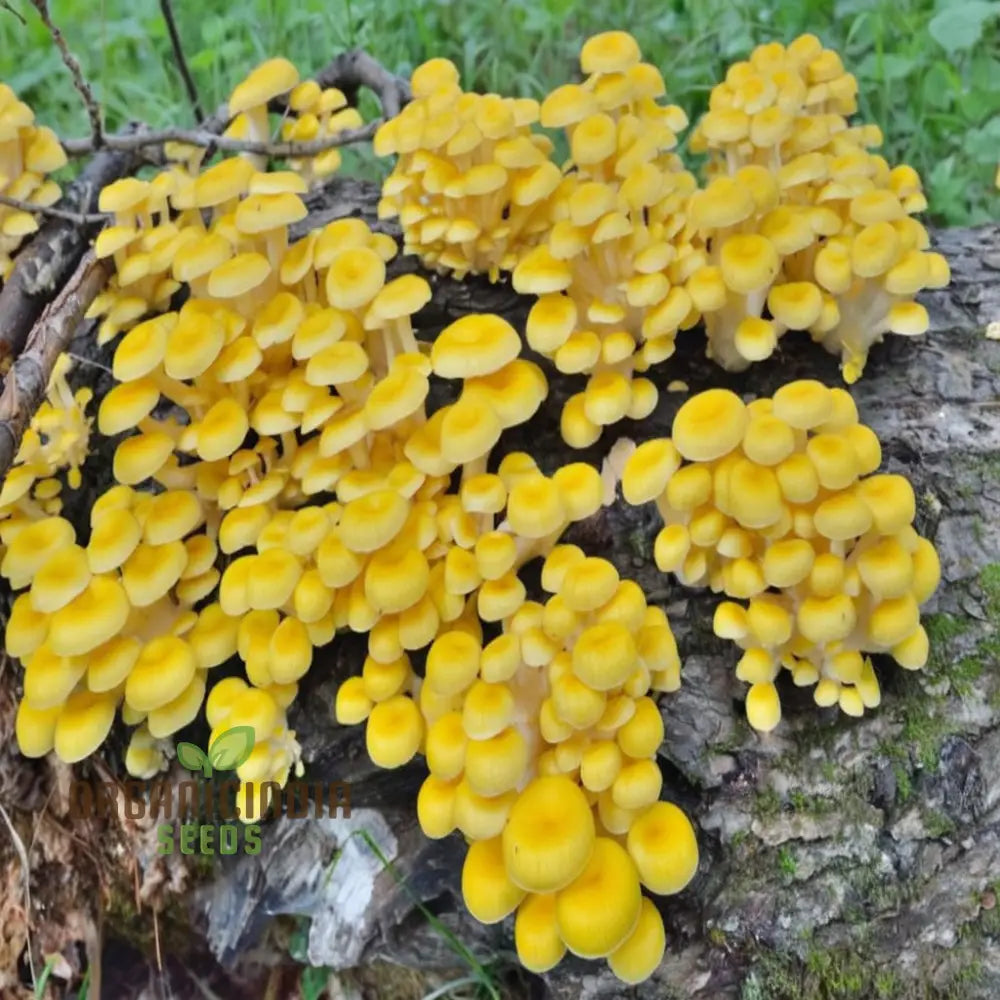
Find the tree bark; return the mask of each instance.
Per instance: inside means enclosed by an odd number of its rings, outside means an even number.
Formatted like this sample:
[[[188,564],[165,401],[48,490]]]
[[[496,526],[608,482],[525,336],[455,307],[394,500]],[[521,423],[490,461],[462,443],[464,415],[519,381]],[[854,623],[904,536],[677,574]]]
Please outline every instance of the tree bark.
[[[876,657],[883,705],[857,720],[815,706],[808,692],[781,686],[784,719],[775,734],[760,736],[744,723],[734,646],[714,638],[710,625],[718,596],[682,588],[655,568],[651,553],[658,522],[655,510],[616,503],[573,529],[567,538],[608,559],[667,611],[682,652],[682,688],[660,699],[667,735],[660,754],[665,797],[680,803],[696,825],[701,853],[700,873],[682,894],[660,901],[669,937],[665,959],[651,980],[626,988],[600,964],[568,958],[546,977],[525,977],[515,993],[562,1000],[628,997],[731,1000],[928,997],[987,998],[1000,992],[1000,562],[1000,343],[984,336],[986,324],[1000,319],[1000,226],[936,232],[934,241],[953,266],[951,287],[925,296],[933,327],[921,338],[892,337],[873,350],[863,379],[851,389],[862,417],[883,441],[884,467],[911,479],[918,499],[918,530],[937,545],[944,571],[941,587],[923,611],[933,650],[927,670],[912,674]],[[261,854],[224,859],[191,900],[190,927],[225,967],[237,967],[250,957],[275,914],[309,917],[307,957],[314,964],[345,970],[379,959],[426,969],[461,967],[448,937],[415,906],[419,900],[482,962],[513,953],[511,920],[485,928],[465,913],[458,888],[464,847],[459,837],[428,842],[415,823],[415,796],[425,772],[420,763],[390,773],[374,768],[364,752],[363,727],[339,727],[331,717],[336,684],[360,669],[365,639],[346,635],[318,652],[289,720],[302,744],[309,783],[351,781],[351,819],[282,819],[264,827]],[[776,357],[735,376],[705,360],[703,335],[697,329],[680,336],[676,356],[651,372],[662,393],[656,410],[645,422],[618,425],[582,454],[561,443],[557,421],[563,400],[583,384],[547,367],[551,395],[529,429],[505,436],[504,450],[529,449],[547,472],[569,460],[599,461],[620,435],[640,440],[669,435],[673,414],[687,395],[666,391],[668,381],[684,380],[692,393],[723,384],[749,396],[769,395],[784,382],[806,376],[841,385],[836,361],[802,334],[785,336]],[[469,312],[499,312],[522,328],[529,303],[504,283],[431,276],[434,298],[418,318],[419,335],[428,340],[447,322]],[[313,203],[308,228],[346,214],[375,220],[376,188],[338,179]],[[418,268],[412,257],[394,263],[395,273]],[[370,848],[373,841],[391,865],[388,869]]]

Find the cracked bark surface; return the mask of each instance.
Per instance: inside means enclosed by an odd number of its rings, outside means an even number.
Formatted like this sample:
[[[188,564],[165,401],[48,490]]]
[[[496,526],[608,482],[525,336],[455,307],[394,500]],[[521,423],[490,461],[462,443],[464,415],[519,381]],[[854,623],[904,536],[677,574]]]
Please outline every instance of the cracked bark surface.
[[[864,378],[851,389],[861,415],[883,441],[884,468],[910,477],[918,499],[918,530],[933,540],[942,558],[943,582],[923,612],[932,640],[932,663],[913,675],[877,659],[883,706],[858,720],[815,707],[808,692],[780,685],[785,720],[766,738],[747,728],[741,706],[743,687],[733,676],[738,651],[710,632],[717,596],[680,587],[655,569],[651,546],[659,525],[655,510],[616,503],[566,535],[590,552],[610,559],[667,610],[681,649],[682,689],[660,699],[667,734],[660,753],[665,796],[684,807],[698,831],[702,859],[697,877],[682,894],[660,901],[669,937],[666,958],[650,981],[626,988],[599,964],[568,959],[546,977],[528,977],[517,993],[556,1000],[683,997],[701,1000],[776,998],[995,997],[1000,989],[1000,540],[1000,343],[984,336],[986,324],[1000,319],[1000,226],[938,232],[934,241],[953,266],[951,287],[925,296],[933,327],[922,339],[892,337],[872,351]],[[264,828],[261,855],[224,859],[192,898],[190,926],[223,965],[234,969],[255,953],[274,915],[311,917],[310,961],[343,970],[378,959],[424,968],[461,966],[446,939],[414,905],[421,900],[483,961],[512,953],[512,920],[484,928],[465,912],[458,887],[464,848],[458,837],[428,842],[415,823],[415,797],[425,771],[420,763],[389,773],[374,768],[364,752],[363,727],[340,728],[331,717],[337,682],[361,669],[365,639],[346,635],[319,651],[289,720],[300,736],[309,782],[352,781],[352,820],[282,819]],[[668,381],[683,379],[693,392],[723,384],[749,396],[767,395],[792,378],[812,377],[840,385],[836,361],[804,335],[788,334],[774,359],[735,376],[706,361],[699,329],[679,336],[677,355],[650,374],[662,388],[659,406],[646,421],[618,425],[584,453],[569,450],[558,437],[562,401],[583,384],[547,368],[551,394],[528,431],[507,434],[494,461],[506,450],[530,449],[547,472],[569,460],[599,461],[620,435],[640,441],[669,434],[672,416],[687,395],[665,391]],[[501,283],[431,277],[435,297],[418,318],[418,335],[426,338],[468,311],[501,313],[521,329],[530,303]],[[385,231],[394,231],[375,219],[376,188],[362,182],[339,179],[312,200],[308,228],[345,215],[358,215]],[[388,871],[365,846],[363,831],[393,863]],[[412,257],[395,262],[394,273],[418,268]]]

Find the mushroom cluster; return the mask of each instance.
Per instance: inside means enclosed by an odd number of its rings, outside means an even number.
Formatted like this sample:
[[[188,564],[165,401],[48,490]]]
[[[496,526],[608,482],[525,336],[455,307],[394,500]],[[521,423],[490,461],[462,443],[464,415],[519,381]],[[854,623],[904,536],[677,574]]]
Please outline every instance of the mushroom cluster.
[[[547,137],[530,130],[539,117],[538,101],[464,92],[460,87],[458,69],[447,59],[435,58],[416,68],[411,77],[412,101],[394,118],[383,124],[375,135],[374,148],[377,155],[397,155],[396,166],[384,183],[379,218],[400,218],[406,252],[418,254],[425,265],[463,277],[468,272],[487,273],[496,281],[501,271],[509,272],[527,249],[537,243],[549,228],[547,199],[561,182],[560,171],[550,159],[554,144]]]
[[[296,85],[288,96],[288,117],[282,122],[281,135],[283,140],[293,142],[309,142],[324,139],[344,131],[361,127],[363,121],[357,109],[349,106],[345,94],[336,87],[323,88],[314,80],[306,80]],[[300,174],[309,185],[319,183],[339,168],[342,160],[340,150],[334,147],[312,157],[292,158],[289,162],[291,168]]]
[[[692,275],[689,290],[705,322],[709,356],[731,371],[769,357],[786,330],[806,330],[829,351],[840,356],[845,382],[854,382],[863,371],[869,348],[886,334],[921,335],[928,327],[927,311],[913,297],[924,288],[941,288],[949,282],[949,266],[940,254],[928,252],[929,238],[925,228],[911,216],[927,208],[918,174],[908,165],[893,166],[869,150],[882,144],[881,130],[871,124],[851,125],[847,119],[857,111],[857,82],[843,67],[840,57],[809,34],[785,46],[774,42],[754,49],[748,60],[734,64],[710,96],[710,107],[691,136],[691,150],[708,153],[708,185],[691,199],[690,217],[706,247],[706,267]]]
[[[780,722],[780,704],[774,681],[784,667],[798,686],[812,686],[819,706],[839,705],[846,714],[858,716],[881,701],[879,685],[868,653],[886,653],[908,670],[925,666],[929,638],[920,623],[920,605],[932,595],[941,576],[935,547],[914,530],[915,496],[905,476],[878,472],[882,451],[874,431],[861,423],[849,393],[811,380],[798,380],[748,404],[727,389],[710,389],[691,398],[678,409],[670,438],[643,442],[627,459],[621,480],[625,499],[635,505],[655,500],[664,522],[653,549],[657,566],[690,587],[706,586],[735,600],[720,603],[714,617],[714,632],[745,650],[736,669],[739,679],[750,684],[746,704],[748,720],[755,729],[768,732]]]
[[[68,159],[54,132],[49,127],[36,125],[33,110],[18,98],[9,86],[0,82],[0,195],[46,208],[59,200],[61,193],[59,183],[46,176],[65,165]],[[13,266],[12,256],[26,237],[40,228],[36,215],[29,211],[0,204],[0,283],[7,278]]]
[[[703,263],[701,251],[692,244],[686,220],[687,205],[697,183],[672,151],[688,118],[678,106],[659,104],[666,87],[657,68],[641,61],[640,49],[628,33],[617,31],[596,35],[582,46],[580,62],[584,83],[560,86],[542,101],[540,119],[543,127],[564,129],[571,156],[563,168],[565,179],[551,199],[551,228],[543,244],[520,259],[511,276],[516,291],[538,296],[525,328],[527,343],[564,373],[588,375],[585,390],[570,397],[562,414],[563,437],[573,447],[585,447],[595,442],[605,426],[627,418],[640,420],[649,415],[657,402],[657,389],[651,380],[632,376],[673,355],[676,333],[698,322],[685,286],[689,274]]]
[[[195,719],[204,699],[207,671],[229,659],[237,650],[237,621],[222,614],[217,602],[203,603],[218,581],[215,541],[203,531],[204,511],[195,493],[170,490],[154,495],[116,485],[97,500],[92,511],[88,544],[79,545],[72,525],[62,517],[47,517],[24,526],[9,542],[0,569],[14,590],[27,590],[14,600],[4,642],[9,653],[25,662],[24,693],[17,715],[17,737],[23,753],[37,757],[54,749],[61,759],[71,763],[91,754],[106,738],[119,705],[126,724],[141,725],[134,738],[163,740]]]
[[[646,417],[656,404],[657,390],[651,379],[633,377],[672,356],[677,333],[704,322],[708,356],[731,371],[769,357],[787,330],[804,331],[840,358],[847,383],[860,377],[870,347],[888,332],[914,336],[927,331],[928,317],[916,294],[949,283],[949,268],[942,255],[929,251],[928,231],[912,216],[927,207],[917,172],[870,152],[882,142],[878,127],[848,121],[857,109],[855,79],[813,35],[758,47],[712,91],[709,110],[691,134],[691,151],[707,154],[706,183],[701,187],[673,150],[688,119],[679,107],[659,103],[666,90],[658,69],[642,61],[638,45],[626,31],[608,31],[588,39],[581,49],[582,82],[559,86],[520,122],[514,109],[534,102],[461,92],[453,64],[435,59],[414,72],[415,102],[381,128],[375,151],[399,157],[383,189],[382,214],[399,216],[407,251],[420,255],[425,264],[457,274],[511,272],[514,289],[537,298],[526,329],[526,342],[564,373],[587,375],[586,388],[568,399],[561,424],[570,446],[588,447],[609,423]],[[571,156],[558,170],[548,158],[549,138],[530,129],[535,116],[543,129],[563,129]],[[503,121],[518,132],[486,137],[474,117],[485,107],[510,109]]]
[[[641,896],[640,885],[657,894],[678,893],[694,875],[699,857],[692,826],[676,806],[659,800],[663,778],[655,758],[663,737],[663,720],[650,693],[675,691],[680,685],[680,664],[673,635],[663,611],[647,604],[640,586],[621,577],[608,561],[587,556],[573,544],[553,548],[543,563],[540,586],[550,595],[544,603],[523,600],[523,588],[502,616],[479,614],[485,621],[499,619],[500,629],[488,641],[474,616],[439,634],[429,648],[422,678],[405,658],[384,665],[369,655],[362,673],[341,685],[336,700],[337,719],[346,724],[365,722],[368,753],[380,767],[397,768],[423,752],[430,772],[417,799],[418,820],[428,837],[441,838],[458,829],[470,844],[461,875],[463,894],[470,913],[485,924],[499,921],[516,911],[515,938],[521,963],[539,973],[555,966],[567,950],[587,958],[606,958],[618,976],[631,983],[647,977],[663,957],[664,933],[658,910]],[[496,562],[495,542],[483,535],[475,549],[479,571]]]
[[[67,381],[73,360],[63,353],[57,359],[48,383],[46,395],[25,432],[13,463],[0,488],[0,543],[6,545],[20,529],[32,521],[58,514],[62,508],[60,473],[65,473],[66,484],[74,491],[80,487],[82,479],[81,467],[88,454],[92,418],[85,413],[93,395],[91,388],[82,387],[74,392]]]

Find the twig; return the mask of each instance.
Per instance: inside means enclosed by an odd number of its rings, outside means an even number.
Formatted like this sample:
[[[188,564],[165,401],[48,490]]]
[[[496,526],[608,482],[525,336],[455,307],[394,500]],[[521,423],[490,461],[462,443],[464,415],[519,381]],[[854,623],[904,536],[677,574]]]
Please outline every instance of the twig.
[[[195,121],[199,124],[203,121],[205,116],[198,96],[197,89],[192,76],[184,53],[180,36],[174,16],[170,0],[160,0],[160,6],[169,34],[176,62],[195,116]]]
[[[27,24],[23,16],[6,0],[0,0],[0,8],[11,14],[24,26]]]
[[[92,137],[95,149],[102,145],[103,131],[101,109],[85,76],[78,61],[69,48],[62,33],[52,20],[48,5],[48,0],[30,0],[51,35],[73,80],[74,86],[84,102],[91,125]]]
[[[109,267],[89,251],[83,258],[73,275],[45,309],[29,335],[24,351],[15,361],[0,394],[0,477],[6,475],[15,457],[24,432],[45,394],[49,378],[59,354],[64,351],[89,305],[104,286],[109,276]]]
[[[316,75],[316,81],[322,88],[335,87],[342,90],[351,104],[356,104],[358,88],[366,87],[378,97],[384,119],[397,116],[403,105],[409,102],[411,95],[408,82],[385,68],[375,59],[362,49],[344,52]]]
[[[249,153],[281,158],[313,156],[332,148],[369,140],[382,122],[374,121],[358,129],[347,130],[321,139],[301,143],[251,141],[219,136],[230,120],[228,105],[224,104],[201,123],[201,128],[193,130],[171,128],[102,136],[102,144],[109,149],[134,152],[172,141],[235,153]],[[356,103],[358,89],[365,86],[377,96],[382,109],[384,119],[396,116],[411,96],[408,83],[389,71],[363,50],[352,50],[336,57],[316,75],[315,80],[322,88],[337,87],[342,90],[350,103]],[[92,137],[87,139],[66,139],[62,144],[68,156],[90,155],[96,148]],[[282,99],[272,102],[271,109],[280,113],[287,109]]]
[[[0,194],[0,204],[9,207],[27,212],[64,220],[79,225],[102,224],[109,220],[110,216],[104,213],[81,214],[53,206],[46,206],[38,205],[22,199]]]
[[[204,148],[210,147],[227,152],[240,153],[244,152],[284,158],[313,156],[329,149],[370,139],[381,122],[376,121],[356,129],[350,129],[319,139],[306,142],[274,142],[243,140],[222,136],[205,129],[190,130],[175,128],[137,132],[129,135],[105,135],[100,146],[114,151],[133,152],[170,142],[176,142]],[[96,150],[93,139],[66,139],[61,143],[69,156],[89,155]]]
[[[25,922],[26,942],[28,954],[28,963],[33,989],[37,983],[33,958],[30,931],[31,916],[30,867],[27,852],[21,839],[4,807],[0,803],[0,813],[9,831],[13,843],[21,864],[24,882],[25,908],[26,906]]]

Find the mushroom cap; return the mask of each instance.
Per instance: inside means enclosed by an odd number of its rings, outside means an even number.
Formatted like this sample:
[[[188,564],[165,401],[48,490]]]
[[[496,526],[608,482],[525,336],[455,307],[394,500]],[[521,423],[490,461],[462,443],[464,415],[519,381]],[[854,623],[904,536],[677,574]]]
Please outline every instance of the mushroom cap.
[[[402,529],[410,513],[410,503],[393,490],[378,489],[345,503],[341,516],[339,531],[341,541],[353,552],[366,553],[373,552],[392,541]]]
[[[749,191],[734,178],[726,177],[719,177],[712,180],[704,190],[697,193],[691,198],[691,222],[703,230],[713,230],[724,229],[742,222],[754,212],[754,201]]]
[[[205,461],[216,461],[232,455],[242,444],[249,430],[249,420],[245,409],[232,397],[224,397],[214,402],[197,426],[197,454]]]
[[[147,607],[163,597],[178,582],[187,562],[187,553],[182,541],[176,540],[162,545],[139,544],[123,565],[121,571],[121,581],[132,607]]]
[[[25,661],[44,641],[48,632],[48,615],[35,610],[29,593],[23,593],[13,600],[4,637],[4,644],[7,654]]]
[[[419,709],[413,699],[404,695],[397,695],[373,706],[366,725],[366,745],[369,756],[376,765],[385,768],[399,767],[411,760],[420,747],[424,734],[424,723]]]
[[[915,497],[912,486],[906,478],[897,474],[879,474],[867,477],[859,481],[856,488],[858,496],[871,513],[872,522],[876,530],[883,535],[894,535],[913,522],[916,511]]]
[[[649,897],[642,897],[640,915],[635,928],[626,940],[608,956],[608,964],[612,972],[622,981],[629,984],[637,984],[648,978],[659,966],[664,954],[666,940],[662,917]]]
[[[470,786],[477,794],[492,797],[514,790],[524,777],[529,763],[529,749],[525,739],[516,727],[507,727],[495,735],[484,739],[471,739],[466,747],[465,764],[465,777]]]
[[[569,296],[557,292],[539,296],[529,313],[525,332],[528,343],[533,349],[545,354],[551,354],[564,344],[576,327],[578,317],[577,308],[574,302]]]
[[[149,374],[162,362],[166,349],[168,335],[177,318],[176,313],[166,313],[152,319],[139,323],[128,332],[116,348],[112,366],[114,378],[120,382],[130,382]]]
[[[681,464],[681,456],[673,442],[666,437],[642,442],[629,457],[623,470],[622,483],[623,495],[627,502],[633,505],[639,505],[655,499],[663,493],[670,479],[678,470]]]
[[[142,647],[141,640],[131,636],[116,636],[93,651],[88,658],[86,681],[89,690],[96,693],[113,691],[125,681],[137,659]]]
[[[431,298],[431,289],[427,281],[418,275],[406,274],[393,279],[387,283],[379,290],[370,306],[370,314],[376,326],[387,320],[398,320],[418,312]],[[366,329],[368,326],[368,318],[366,317]]]
[[[152,639],[144,645],[126,681],[125,700],[135,711],[148,712],[166,705],[180,695],[194,679],[196,668],[194,653],[187,642],[173,635],[163,635]]]
[[[158,739],[166,738],[194,721],[200,709],[205,697],[206,681],[204,672],[197,671],[187,687],[171,701],[161,707],[151,710],[147,717],[147,727],[151,736]]]
[[[85,589],[66,605],[52,615],[49,626],[48,643],[54,653],[60,656],[81,656],[93,650],[119,633],[127,621],[130,611],[129,601],[123,588],[116,580],[108,576],[97,575],[92,577]]]
[[[616,740],[623,753],[635,759],[650,758],[655,754],[663,740],[664,734],[663,721],[656,703],[650,698],[645,696],[635,699],[635,710],[631,717],[616,732]]]
[[[80,691],[71,695],[57,717],[54,732],[54,748],[58,757],[66,763],[74,763],[92,754],[107,736],[114,718],[118,697],[114,693],[98,694],[87,691]]]
[[[726,285],[734,292],[745,295],[761,290],[772,283],[780,270],[780,259],[773,245],[763,236],[751,233],[731,236],[723,243],[720,255],[720,269]]]
[[[208,273],[233,257],[233,246],[219,232],[210,232],[202,236],[194,239],[181,246],[175,253],[171,267],[171,273],[177,281],[190,282]]]
[[[582,632],[573,646],[572,661],[574,674],[590,688],[600,691],[606,691],[622,685],[636,667],[637,651],[633,636],[624,626],[616,622],[606,622],[591,626]]]
[[[697,871],[699,856],[697,839],[691,823],[687,816],[673,803],[662,801],[653,804],[636,819],[627,833],[627,850],[635,864],[643,885],[655,894],[669,895],[681,891],[691,880]]]
[[[50,557],[75,541],[75,533],[69,521],[59,517],[47,517],[29,524],[23,528],[9,541],[0,566],[0,573],[9,580],[13,589],[21,589],[29,585],[33,577]]]
[[[527,785],[512,806],[502,837],[504,861],[511,882],[530,892],[549,892],[564,888],[584,870],[594,849],[595,835],[594,818],[583,791],[568,777],[561,775],[537,777]]]
[[[211,208],[238,198],[246,194],[255,169],[249,160],[241,157],[229,157],[210,167],[195,178],[193,192],[194,208]]]
[[[547,95],[540,107],[540,123],[545,128],[563,128],[575,124],[598,110],[596,99],[590,91],[578,84],[566,84],[556,88]]]
[[[618,73],[626,70],[638,63],[641,58],[641,52],[635,39],[625,31],[608,31],[591,36],[585,41],[580,51],[580,64],[583,74],[604,73]]]
[[[195,492],[184,490],[169,490],[152,498],[147,509],[144,525],[144,539],[149,545],[160,546],[182,539],[189,534],[202,522],[203,516],[202,505]]]
[[[143,419],[150,414],[159,401],[160,395],[159,389],[152,378],[141,378],[117,385],[109,391],[102,401],[98,413],[98,428],[103,435],[112,436],[135,426]]]
[[[435,340],[431,350],[431,361],[435,374],[447,378],[467,378],[490,375],[516,359],[521,349],[520,337],[512,326],[498,316],[491,314],[471,314],[461,318],[442,330]]]
[[[234,116],[261,105],[265,105],[272,99],[291,90],[299,83],[299,74],[294,65],[285,58],[271,58],[257,66],[233,91],[229,100],[229,115]]]
[[[446,460],[456,465],[472,462],[488,453],[499,440],[503,428],[493,408],[475,394],[463,394],[458,401],[447,408],[441,424],[441,453]]]
[[[463,630],[451,629],[438,636],[428,651],[425,677],[427,686],[439,694],[447,695],[458,694],[467,689],[477,677],[482,650],[476,638]]]
[[[554,893],[531,893],[526,896],[518,908],[515,920],[514,936],[518,959],[525,968],[534,973],[542,973],[555,967],[566,953],[566,947],[560,935],[556,914],[556,897]]]
[[[119,444],[115,451],[113,459],[113,474],[118,482],[125,485],[135,485],[159,472],[167,461],[174,448],[174,441],[166,432],[154,431],[147,433],[142,433],[126,439]]]
[[[33,758],[42,757],[53,749],[56,722],[63,709],[63,704],[57,704],[49,708],[34,708],[26,699],[22,699],[18,706],[15,721],[15,735],[20,753],[26,757]]]
[[[747,693],[746,702],[746,709],[747,719],[752,728],[760,732],[770,732],[777,726],[781,718],[781,710],[780,701],[777,690],[771,681],[760,681],[752,685]]]
[[[43,643],[32,653],[25,666],[24,685],[24,699],[34,708],[41,710],[62,705],[74,690],[85,672],[86,662],[82,657],[61,655],[54,651],[49,643]]]
[[[290,192],[252,194],[240,201],[235,213],[235,226],[241,233],[256,234],[287,227],[304,218],[307,213],[306,205],[297,194]]]
[[[385,280],[385,263],[374,250],[366,246],[357,246],[342,250],[334,256],[329,266],[325,281],[327,297],[332,306],[344,310],[358,309],[368,304],[383,287]]]
[[[834,398],[831,394],[831,390],[816,380],[804,379],[787,383],[778,389],[772,397],[774,415],[797,430],[812,430],[832,418],[834,411]]]
[[[642,898],[637,870],[633,860],[620,844],[608,837],[597,837],[585,868],[574,881],[556,894],[556,914],[561,936],[570,951],[583,957],[594,958],[606,956],[622,945],[635,929],[639,920]]]
[[[138,178],[126,177],[113,182],[103,187],[100,193],[98,205],[99,212],[116,213],[126,212],[137,207],[147,196],[149,192],[149,183]]]
[[[507,509],[507,519],[516,534],[529,539],[542,538],[556,531],[566,523],[567,516],[560,490],[552,480],[537,472],[527,474],[519,479],[509,490]]]
[[[84,590],[92,577],[85,550],[76,544],[71,544],[52,554],[37,571],[31,584],[30,597],[34,611],[51,614],[63,607]]]
[[[747,420],[746,406],[736,394],[727,389],[709,389],[687,400],[679,409],[674,419],[672,429],[672,440],[679,453],[687,460],[701,462],[714,461],[739,446],[745,432]]]
[[[270,275],[272,268],[266,256],[256,252],[245,252],[237,255],[213,268],[208,277],[208,292],[212,297],[222,299],[237,298],[257,288]]]

